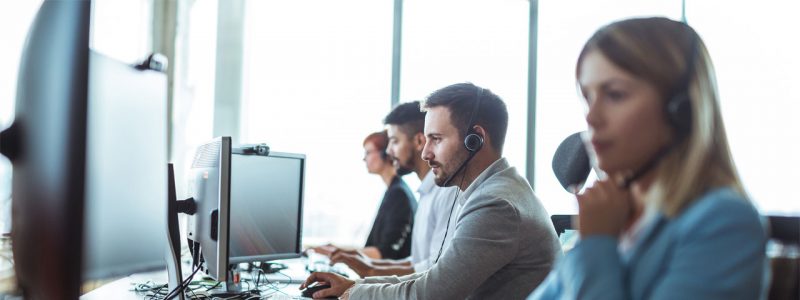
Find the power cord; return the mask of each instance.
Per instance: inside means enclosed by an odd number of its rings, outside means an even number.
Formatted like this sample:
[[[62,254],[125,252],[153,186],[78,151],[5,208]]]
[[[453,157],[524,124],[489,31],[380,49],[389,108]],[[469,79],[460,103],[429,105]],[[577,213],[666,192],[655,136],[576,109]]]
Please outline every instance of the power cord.
[[[136,284],[132,290],[139,293],[145,293],[145,299],[152,300],[162,300],[177,296],[181,292],[185,292],[187,299],[228,299],[232,300],[249,299],[266,299],[278,293],[288,296],[292,296],[280,290],[289,286],[292,277],[282,272],[275,273],[286,277],[286,282],[282,284],[270,281],[263,270],[255,268],[257,274],[249,273],[248,278],[242,278],[242,283],[247,285],[246,290],[236,294],[228,294],[228,297],[211,296],[207,293],[220,286],[223,283],[218,281],[213,284],[193,283],[191,281],[193,277],[199,269],[195,269],[193,273],[177,287],[168,293],[164,290],[168,288],[168,284],[158,284],[152,281]],[[202,289],[199,293],[195,291]]]
[[[169,300],[175,297],[184,291],[189,285],[195,274],[200,270],[202,265],[198,263],[198,265],[191,274],[191,275],[186,278],[180,285],[168,293],[164,298],[165,300]]]

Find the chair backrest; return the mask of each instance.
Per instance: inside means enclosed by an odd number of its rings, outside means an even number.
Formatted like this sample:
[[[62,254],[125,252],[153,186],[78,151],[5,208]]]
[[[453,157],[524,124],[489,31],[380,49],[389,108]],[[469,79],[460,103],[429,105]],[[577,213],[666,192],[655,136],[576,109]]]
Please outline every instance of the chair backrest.
[[[768,299],[800,299],[800,258],[797,252],[800,252],[800,217],[774,216],[768,216],[770,231],[770,239],[774,242],[780,244],[785,253],[781,253],[775,256],[770,256],[771,274],[771,281],[769,291]]]
[[[770,228],[770,239],[779,241],[785,245],[796,245],[800,246],[800,217],[780,216],[768,216]]]
[[[559,236],[567,230],[569,229],[573,229],[572,223],[572,219],[576,215],[552,215],[551,218],[557,234]]]

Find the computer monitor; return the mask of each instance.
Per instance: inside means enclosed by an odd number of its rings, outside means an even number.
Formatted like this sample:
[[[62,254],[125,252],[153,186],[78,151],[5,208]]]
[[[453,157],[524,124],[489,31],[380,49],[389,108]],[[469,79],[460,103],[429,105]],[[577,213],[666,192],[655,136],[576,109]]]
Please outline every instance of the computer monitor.
[[[210,276],[219,281],[227,281],[228,264],[229,209],[231,192],[231,137],[219,137],[210,142],[200,146],[197,151],[191,167],[188,190],[196,205],[196,212],[188,217],[188,238],[193,258],[193,267],[199,267]]]
[[[14,123],[0,135],[0,150],[13,163],[12,186],[12,233],[15,272],[18,284],[27,298],[78,298],[80,285],[82,222],[83,210],[87,96],[88,80],[90,3],[82,1],[44,1],[30,27],[20,62]]]
[[[83,255],[83,280],[125,276],[136,272],[166,268],[164,253],[167,246],[166,230],[167,196],[167,174],[164,170],[167,162],[167,77],[165,73],[151,70],[141,70],[90,50],[87,119]]]
[[[301,154],[273,152],[266,155],[233,154],[232,159],[231,194],[230,263],[258,262],[299,257],[301,253],[302,206],[303,208],[305,156]]]
[[[30,27],[20,62],[14,124],[0,134],[0,151],[13,163],[12,186],[12,236],[16,279],[26,299],[75,299],[79,297],[81,280],[163,267],[166,236],[165,213],[167,194],[164,167],[166,163],[166,76],[155,71],[135,69],[92,52],[89,47],[91,2],[80,0],[50,0],[43,2]]]

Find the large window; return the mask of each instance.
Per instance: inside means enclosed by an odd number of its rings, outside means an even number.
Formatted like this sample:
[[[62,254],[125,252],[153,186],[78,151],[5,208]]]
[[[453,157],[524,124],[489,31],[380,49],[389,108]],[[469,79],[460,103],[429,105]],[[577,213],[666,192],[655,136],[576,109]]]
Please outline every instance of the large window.
[[[790,187],[795,180],[792,172],[800,166],[800,157],[793,154],[800,152],[800,146],[795,133],[800,124],[792,115],[800,109],[800,98],[791,92],[793,84],[800,81],[800,74],[794,71],[800,68],[800,42],[795,38],[800,22],[792,13],[800,10],[800,5],[796,1],[778,0],[763,2],[741,1],[727,2],[725,10],[720,10],[718,5],[705,1],[687,0],[685,10],[688,22],[700,33],[708,47],[715,65],[723,115],[733,155],[746,189],[761,212],[767,214],[797,214],[800,210],[800,201],[790,201],[780,187]],[[577,212],[574,197],[563,191],[554,176],[550,167],[552,156],[559,142],[569,134],[586,128],[575,83],[574,73],[577,56],[583,44],[595,30],[604,24],[623,18],[658,15],[678,20],[681,16],[681,1],[569,1],[539,1],[539,55],[536,142],[536,189],[551,214]]]
[[[800,38],[800,20],[796,17],[800,9],[800,2],[791,0],[748,1],[738,0],[725,2],[725,10],[707,1],[688,0],[686,11],[688,23],[696,29],[705,41],[716,69],[722,111],[733,155],[743,182],[753,201],[763,214],[800,214],[800,202],[790,191],[797,181],[797,171],[800,167],[800,122],[797,117],[800,107],[800,97],[795,88],[800,81]]]
[[[218,1],[214,0],[197,1],[191,0],[180,0],[179,4],[180,12],[177,17],[179,26],[176,33],[175,58],[170,67],[174,69],[173,102],[173,110],[171,118],[172,136],[172,153],[171,162],[175,164],[176,176],[176,192],[179,197],[188,197],[187,177],[192,160],[198,147],[212,139],[213,118],[216,72]]]
[[[113,58],[128,63],[134,63],[143,60],[151,52],[151,48],[153,0],[132,0],[124,1],[102,0],[94,0],[92,4],[92,17],[90,46],[96,51]]]
[[[663,16],[679,20],[684,6],[687,20],[703,37],[715,62],[723,114],[733,154],[746,188],[763,214],[799,214],[800,204],[782,191],[794,183],[793,170],[800,168],[800,143],[796,132],[800,124],[792,114],[800,109],[800,99],[791,87],[800,81],[800,42],[798,38],[800,3],[794,0],[727,1],[723,10],[718,3],[698,0],[554,0],[532,1],[538,6],[536,123],[535,159],[527,150],[528,125],[528,44],[531,1],[517,0],[403,0],[400,75],[400,102],[422,100],[434,90],[458,82],[471,82],[490,89],[504,99],[511,115],[504,156],[525,175],[527,159],[534,159],[535,191],[551,214],[577,213],[575,199],[561,188],[551,170],[552,155],[560,142],[571,133],[586,129],[583,106],[575,85],[575,62],[582,45],[599,26],[628,17]],[[245,0],[242,95],[239,116],[239,143],[268,143],[274,151],[300,152],[308,155],[304,239],[310,244],[329,242],[358,245],[364,242],[385,188],[379,177],[367,174],[363,161],[362,139],[368,134],[383,129],[381,121],[390,108],[394,0],[270,0]],[[173,74],[172,158],[177,170],[187,170],[196,146],[212,138],[215,123],[232,121],[214,119],[215,103],[219,104],[217,69],[227,45],[216,37],[224,22],[218,22],[219,5],[239,5],[215,0],[176,0],[177,14],[166,19],[176,21],[175,57],[170,63]],[[159,0],[112,1],[93,1],[91,48],[125,62],[139,61],[152,50],[154,5],[163,8]],[[0,5],[0,56],[12,59],[0,60],[0,129],[8,126],[13,119],[17,70],[25,35],[41,0],[3,1]],[[11,164],[0,156],[0,232],[8,231]],[[178,171],[178,194],[185,195],[185,181]],[[414,175],[404,177],[414,190],[420,182]],[[239,85],[238,80],[221,79]]]
[[[242,106],[242,143],[267,143],[273,151],[299,152],[307,155],[304,240],[307,245],[328,242],[358,246],[363,245],[386,187],[378,176],[368,174],[362,160],[363,154],[362,141],[369,133],[384,129],[381,121],[390,108],[390,99],[393,1],[357,0],[333,1],[247,1],[245,28],[244,88]]]
[[[504,155],[523,177],[526,170],[527,113],[528,31],[530,2],[526,1],[468,0],[450,1],[404,0],[400,96],[400,101],[422,100],[433,91],[451,84],[462,82],[470,82],[491,90],[504,100],[509,110],[509,127],[504,148]]]
[[[539,1],[538,63],[537,80],[536,151],[535,190],[550,214],[577,214],[577,204],[574,197],[565,191],[554,176],[551,166],[553,155],[560,142],[569,135],[587,128],[584,118],[584,109],[577,89],[575,75],[575,65],[580,51],[587,40],[601,26],[620,19],[641,16],[665,16],[677,20],[681,19],[681,1],[677,0],[666,1],[660,0],[606,0],[602,1],[583,0],[579,1]]]

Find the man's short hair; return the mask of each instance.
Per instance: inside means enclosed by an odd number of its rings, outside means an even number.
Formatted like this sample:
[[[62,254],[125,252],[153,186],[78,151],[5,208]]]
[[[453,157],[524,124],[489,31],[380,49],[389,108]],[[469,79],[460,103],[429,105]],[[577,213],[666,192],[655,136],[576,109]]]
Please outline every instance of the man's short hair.
[[[383,120],[384,125],[396,125],[402,131],[410,137],[414,136],[418,133],[422,133],[424,128],[425,112],[421,110],[419,101],[414,101],[412,102],[402,103],[396,106]]]
[[[501,153],[503,148],[508,126],[508,113],[506,105],[498,96],[487,89],[484,89],[471,83],[458,83],[439,89],[428,96],[423,105],[424,110],[436,107],[445,107],[449,110],[451,117],[451,122],[458,130],[461,137],[465,137],[469,126],[469,122],[474,109],[475,103],[479,94],[481,95],[480,105],[477,111],[474,122],[485,129],[491,138],[491,146]]]

